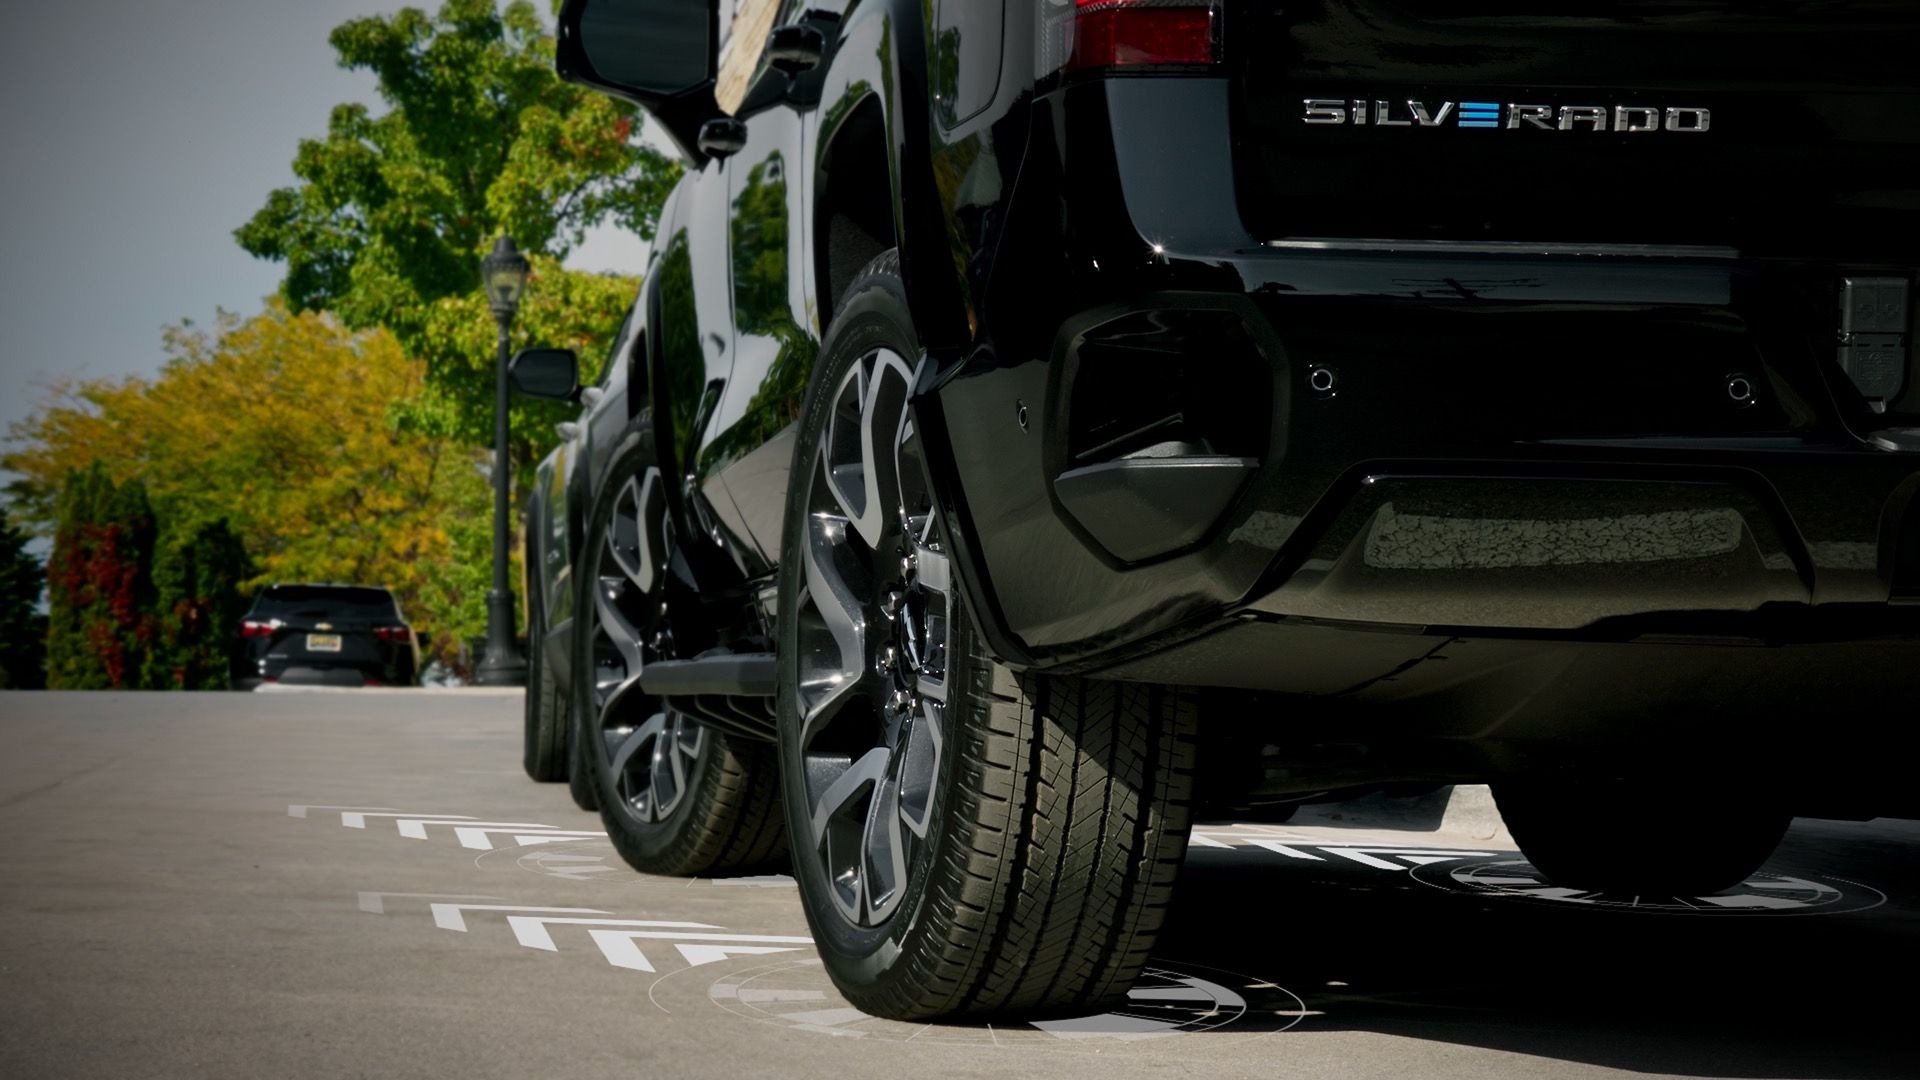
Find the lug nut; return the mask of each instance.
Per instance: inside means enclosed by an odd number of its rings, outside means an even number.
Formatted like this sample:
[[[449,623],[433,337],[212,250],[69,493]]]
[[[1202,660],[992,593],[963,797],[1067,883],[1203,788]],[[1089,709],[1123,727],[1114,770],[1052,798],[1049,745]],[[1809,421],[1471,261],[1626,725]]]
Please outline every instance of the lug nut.
[[[889,589],[884,595],[881,601],[881,608],[884,614],[890,618],[898,614],[904,603],[904,593],[897,589]]]
[[[875,661],[875,673],[883,676],[891,674],[896,668],[898,661],[898,653],[894,646],[889,645],[882,648],[877,655]]]
[[[1323,367],[1316,367],[1308,373],[1308,385],[1312,390],[1322,393],[1328,393],[1333,390],[1336,382],[1334,374],[1330,369]]]
[[[1756,393],[1754,383],[1750,377],[1740,372],[1727,376],[1725,386],[1728,397],[1735,404],[1745,405],[1753,401]]]

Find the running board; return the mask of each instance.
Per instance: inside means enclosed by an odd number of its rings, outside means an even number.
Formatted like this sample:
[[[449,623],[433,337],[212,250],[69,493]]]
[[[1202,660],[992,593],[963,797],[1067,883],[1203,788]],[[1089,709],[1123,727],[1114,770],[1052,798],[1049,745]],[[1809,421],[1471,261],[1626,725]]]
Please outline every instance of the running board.
[[[657,661],[644,666],[641,676],[641,689],[647,694],[660,697],[685,697],[719,695],[772,698],[776,693],[776,663],[774,653],[740,653],[714,652],[693,659]]]

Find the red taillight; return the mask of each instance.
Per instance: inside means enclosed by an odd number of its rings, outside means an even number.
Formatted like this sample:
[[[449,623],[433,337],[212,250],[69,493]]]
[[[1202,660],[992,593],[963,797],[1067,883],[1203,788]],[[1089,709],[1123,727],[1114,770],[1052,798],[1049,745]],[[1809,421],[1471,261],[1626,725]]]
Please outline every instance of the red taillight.
[[[1069,70],[1137,65],[1210,65],[1217,61],[1217,12],[1211,2],[1170,5],[1164,0],[1076,0],[1071,52],[1064,67]]]
[[[275,624],[267,621],[246,620],[241,623],[241,634],[243,638],[262,638],[271,636],[275,628]]]
[[[374,632],[377,639],[382,642],[403,644],[410,642],[412,638],[410,628],[402,626],[376,628]]]

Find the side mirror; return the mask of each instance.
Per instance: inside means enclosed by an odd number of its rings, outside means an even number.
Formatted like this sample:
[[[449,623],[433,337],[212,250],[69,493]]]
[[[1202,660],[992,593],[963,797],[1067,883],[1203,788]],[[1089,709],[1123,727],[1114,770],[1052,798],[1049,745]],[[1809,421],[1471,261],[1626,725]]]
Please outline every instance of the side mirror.
[[[510,377],[516,391],[531,397],[565,401],[573,401],[578,393],[578,363],[576,353],[565,349],[534,348],[522,350],[511,359],[509,366]]]
[[[434,636],[430,633],[416,633],[415,635],[419,648],[423,651],[430,650]]]
[[[624,99],[648,109],[686,150],[696,147],[699,124],[720,112],[712,94],[717,68],[718,0],[566,0],[558,18],[555,68],[560,77]]]

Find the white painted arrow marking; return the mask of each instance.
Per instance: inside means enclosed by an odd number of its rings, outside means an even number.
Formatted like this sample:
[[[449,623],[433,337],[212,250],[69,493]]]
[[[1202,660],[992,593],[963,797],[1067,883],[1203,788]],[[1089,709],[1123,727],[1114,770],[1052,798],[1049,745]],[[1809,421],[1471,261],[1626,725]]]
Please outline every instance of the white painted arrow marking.
[[[554,918],[529,915],[508,915],[507,922],[521,946],[549,951],[557,951],[557,947],[546,925],[568,925],[659,929],[720,930],[724,928],[715,925],[696,922],[620,919],[616,918]],[[544,909],[524,909],[531,912]]]
[[[512,837],[517,847],[589,838],[603,838],[608,834],[604,831],[551,829],[535,834],[517,834]],[[462,847],[478,850],[493,850],[494,846],[488,836],[493,833],[514,833],[516,828],[486,828],[471,826],[455,826],[454,832]]]
[[[1315,855],[1278,841],[1252,838],[1247,838],[1246,843],[1291,858],[1310,861],[1325,861],[1321,856]]]
[[[520,945],[546,951],[558,951],[548,926],[571,925],[589,927],[589,935],[611,966],[650,973],[657,970],[639,947],[639,940],[664,940],[673,942],[692,967],[725,960],[729,954],[758,955],[795,950],[796,946],[812,945],[810,937],[692,932],[688,931],[724,931],[724,927],[692,922],[596,918],[557,918],[526,915],[508,915],[508,923]]]
[[[480,901],[498,899],[490,895],[389,892],[360,891],[358,895],[358,906],[361,911],[376,914],[386,914],[384,903],[386,898],[431,899]]]
[[[553,826],[537,823],[489,822],[475,821],[469,818],[445,818],[426,816],[407,816],[396,820],[396,827],[399,834],[404,837],[421,840],[428,839],[427,829],[429,825],[507,830],[553,830]]]
[[[359,829],[366,829],[366,819],[371,817],[436,820],[457,820],[468,821],[472,820],[471,815],[443,815],[414,811],[373,812],[369,811],[342,811],[341,822],[344,827]]]
[[[683,944],[674,946],[691,966],[700,966],[724,960],[733,955],[765,955],[799,950],[797,946],[756,946],[705,944]],[[601,933],[611,933],[606,931],[595,931],[596,940]]]
[[[1702,902],[1723,908],[1737,908],[1774,910],[1798,908],[1808,906],[1805,902],[1781,896],[1770,896],[1746,894],[1727,896],[1703,896],[1695,898]]]
[[[1468,857],[1491,857],[1494,853],[1474,851],[1464,851],[1387,847],[1323,847],[1319,849],[1377,869],[1402,870],[1407,868],[1398,863],[1375,857],[1381,855],[1394,855],[1420,865]]]
[[[535,907],[515,905],[434,903],[430,906],[436,927],[461,932],[467,931],[463,911],[485,911],[588,915],[607,915],[611,913],[597,909],[562,907]]]

